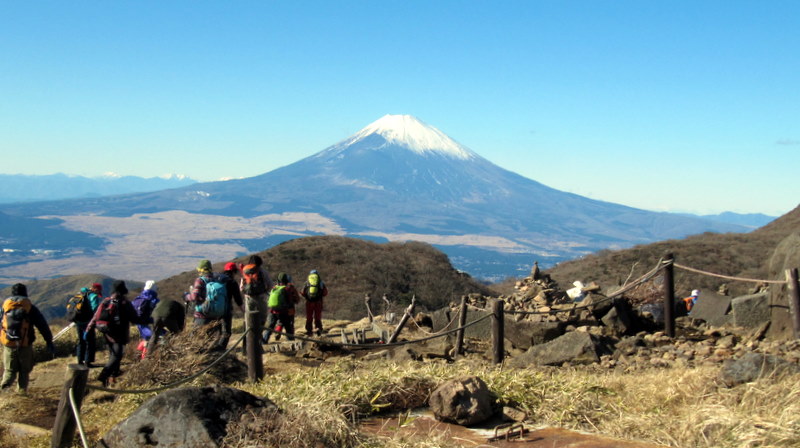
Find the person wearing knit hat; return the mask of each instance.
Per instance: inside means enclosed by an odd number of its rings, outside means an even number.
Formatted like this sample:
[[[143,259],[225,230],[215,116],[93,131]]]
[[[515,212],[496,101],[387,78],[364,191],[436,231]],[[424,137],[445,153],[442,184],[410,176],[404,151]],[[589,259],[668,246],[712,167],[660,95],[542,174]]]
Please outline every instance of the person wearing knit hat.
[[[262,340],[264,344],[268,343],[271,335],[278,327],[287,334],[287,339],[294,340],[294,326],[295,306],[300,300],[300,295],[291,282],[288,273],[282,272],[278,274],[276,285],[271,289],[269,303],[273,301],[273,296],[281,297],[274,306],[270,303],[270,312],[269,319]]]
[[[112,294],[102,301],[87,327],[87,332],[96,329],[102,333],[106,341],[109,351],[109,359],[97,378],[105,387],[112,383],[121,373],[120,367],[125,347],[129,341],[130,325],[142,323],[131,302],[127,299],[128,289],[124,281],[118,279],[112,283]]]
[[[141,322],[137,326],[139,331],[140,339],[136,349],[141,352],[141,358],[144,359],[146,354],[147,341],[152,337],[152,313],[159,301],[156,283],[152,280],[148,280],[145,284],[144,288],[141,294],[136,297],[132,302],[132,304]]]
[[[54,356],[53,336],[44,317],[36,306],[32,304],[27,295],[27,289],[24,284],[18,283],[12,286],[12,296],[3,301],[0,311],[0,322],[5,322],[0,329],[0,340],[3,346],[3,361],[4,371],[0,388],[5,389],[10,388],[16,379],[19,393],[25,394],[29,383],[29,377],[34,365],[34,358],[33,343],[35,339],[35,329],[37,329],[44,339],[49,353]]]
[[[215,320],[210,318],[203,313],[201,306],[206,299],[207,284],[214,281],[215,277],[210,260],[204,259],[198,263],[196,270],[199,275],[194,281],[190,292],[185,295],[185,300],[193,305],[194,326],[199,326],[207,324]]]

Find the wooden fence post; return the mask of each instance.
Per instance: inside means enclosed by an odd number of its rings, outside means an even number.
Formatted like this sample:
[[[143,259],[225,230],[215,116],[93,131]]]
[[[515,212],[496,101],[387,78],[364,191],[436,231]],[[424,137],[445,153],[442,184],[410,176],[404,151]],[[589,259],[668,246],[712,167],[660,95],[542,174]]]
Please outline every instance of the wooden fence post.
[[[364,299],[367,311],[368,318],[370,323],[372,323],[374,319],[373,310],[372,312],[371,303],[371,298],[370,294],[366,294]]]
[[[459,316],[459,320],[458,325],[459,329],[456,334],[456,339],[455,350],[454,354],[456,358],[464,354],[464,350],[463,348],[465,331],[464,327],[466,323],[467,313],[467,297],[462,295]]]
[[[663,308],[665,331],[666,335],[671,338],[675,338],[675,307],[674,296],[675,292],[674,287],[674,269],[673,265],[674,257],[672,253],[670,253],[665,256],[664,260],[667,264],[664,273],[664,289]]]
[[[254,383],[260,381],[264,375],[261,338],[260,331],[260,320],[258,310],[250,310],[248,309],[245,314],[245,321],[247,333],[245,337],[245,343],[247,356],[248,374],[249,381]]]
[[[407,308],[395,330],[386,343],[394,343],[399,334],[413,313],[415,308],[416,302],[415,296],[412,296],[412,301],[408,308]]]
[[[786,269],[786,276],[790,294],[790,310],[792,314],[793,330],[794,339],[800,339],[800,286],[798,283],[798,268]]]
[[[61,397],[59,402],[51,440],[51,448],[62,448],[71,447],[74,437],[77,424],[71,406],[69,395],[69,390],[73,388],[73,394],[79,411],[86,391],[86,387],[88,380],[89,369],[85,365],[79,364],[69,364],[67,371],[67,378],[63,387]]]
[[[504,357],[504,301],[500,299],[495,299],[492,303],[492,312],[493,316],[492,323],[493,364],[502,364]]]

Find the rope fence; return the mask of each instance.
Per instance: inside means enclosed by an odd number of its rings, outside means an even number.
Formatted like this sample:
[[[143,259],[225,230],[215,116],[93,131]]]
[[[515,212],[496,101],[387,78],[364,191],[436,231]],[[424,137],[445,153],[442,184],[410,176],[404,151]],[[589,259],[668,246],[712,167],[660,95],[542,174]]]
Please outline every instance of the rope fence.
[[[751,282],[755,283],[778,284],[785,284],[788,282],[785,280],[765,280],[755,279],[743,277],[729,276],[710,272],[694,268],[677,263],[672,262],[672,265],[677,268],[682,269],[686,271],[697,273],[703,275],[735,281]]]

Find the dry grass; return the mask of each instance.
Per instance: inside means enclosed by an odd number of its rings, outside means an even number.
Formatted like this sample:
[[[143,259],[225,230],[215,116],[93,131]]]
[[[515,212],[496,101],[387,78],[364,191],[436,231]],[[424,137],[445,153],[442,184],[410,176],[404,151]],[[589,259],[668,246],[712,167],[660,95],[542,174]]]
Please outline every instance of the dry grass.
[[[452,447],[455,442],[435,433],[411,439],[399,434],[389,439],[359,432],[359,422],[375,416],[392,416],[407,409],[423,406],[432,390],[443,381],[469,374],[481,376],[503,403],[526,411],[533,424],[556,426],[677,447],[800,447],[800,376],[766,379],[728,389],[717,382],[718,367],[701,367],[690,369],[642,369],[634,373],[593,368],[549,368],[521,369],[499,368],[477,359],[464,359],[451,364],[442,361],[398,363],[345,357],[327,361],[317,368],[303,367],[286,357],[287,364],[258,384],[243,383],[243,376],[228,376],[223,370],[203,375],[187,385],[202,385],[226,383],[275,402],[282,411],[276,414],[266,411],[246,414],[230,423],[224,445],[237,448],[251,446],[334,447]],[[174,338],[151,359],[130,366],[121,385],[140,388],[168,383],[195,372],[213,360],[216,355],[203,350],[212,335],[187,332]],[[96,440],[155,394],[119,395],[91,392],[84,401],[83,414],[90,440]],[[29,446],[47,446],[47,441],[35,439]],[[14,412],[5,405],[4,412]]]

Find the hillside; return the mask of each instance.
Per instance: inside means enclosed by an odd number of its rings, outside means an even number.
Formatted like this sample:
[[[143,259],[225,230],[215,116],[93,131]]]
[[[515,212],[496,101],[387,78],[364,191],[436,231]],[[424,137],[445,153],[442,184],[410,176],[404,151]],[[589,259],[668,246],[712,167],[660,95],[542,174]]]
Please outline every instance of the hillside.
[[[364,301],[365,294],[371,294],[374,312],[382,312],[381,296],[386,293],[396,313],[410,303],[413,294],[421,308],[436,309],[458,299],[461,295],[474,292],[488,293],[486,287],[468,276],[454,269],[446,255],[428,244],[416,242],[380,244],[353,238],[334,236],[314,236],[294,239],[257,253],[264,260],[265,266],[273,278],[280,272],[286,272],[291,275],[298,288],[302,286],[310,269],[318,269],[330,291],[326,304],[326,316],[342,319],[360,319],[366,316]],[[196,276],[193,269],[158,282],[160,294],[175,297],[182,296]],[[215,271],[219,271],[227,260],[212,260]],[[234,259],[244,264],[250,255]]]
[[[615,251],[605,250],[574,260],[558,264],[547,272],[562,285],[567,285],[576,280],[597,282],[607,289],[612,288],[624,281],[631,273],[634,278],[652,268],[659,259],[667,253],[673,253],[676,261],[681,264],[708,271],[727,275],[767,279],[769,257],[779,242],[789,235],[800,230],[800,206],[761,228],[746,234],[722,234],[706,233],[676,240],[668,240]],[[696,288],[716,291],[724,281],[679,270],[676,274],[676,294],[683,295]],[[753,285],[749,283],[732,282],[728,284],[732,295],[745,294]]]

